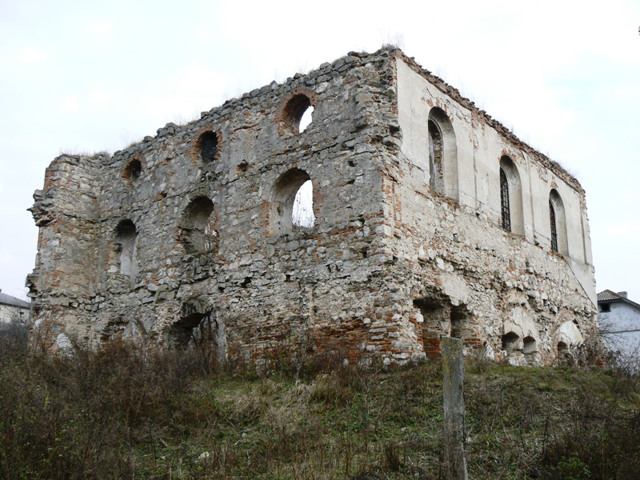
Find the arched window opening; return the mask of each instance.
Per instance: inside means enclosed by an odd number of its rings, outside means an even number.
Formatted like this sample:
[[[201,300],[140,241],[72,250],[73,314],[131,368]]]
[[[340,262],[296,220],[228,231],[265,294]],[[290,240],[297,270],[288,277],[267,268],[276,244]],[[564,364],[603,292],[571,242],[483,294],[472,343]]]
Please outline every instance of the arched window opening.
[[[569,352],[569,350],[568,346],[565,342],[561,341],[557,343],[557,349],[558,355],[563,355]]]
[[[130,220],[123,220],[118,225],[116,229],[115,246],[117,256],[119,273],[129,277],[133,286],[138,273],[137,254],[137,238],[138,234],[134,223]]]
[[[128,183],[132,184],[136,184],[141,174],[142,169],[142,165],[139,159],[135,158],[128,162],[123,171],[122,176]]]
[[[209,355],[213,354],[212,358],[218,357],[219,360],[223,360],[223,356],[216,355],[223,352],[226,341],[224,334],[224,323],[219,321],[205,297],[191,297],[184,302],[173,323],[168,326],[164,332],[166,345],[170,348],[178,350],[185,350],[194,348],[201,349]]]
[[[549,200],[550,224],[550,235],[551,249],[556,252],[558,251],[557,228],[555,209],[552,201]]]
[[[516,165],[511,158],[505,155],[501,157],[499,167],[500,195],[500,225],[504,230],[521,235],[525,234],[524,225],[522,191],[520,176]]]
[[[189,345],[195,343],[197,338],[207,331],[207,327],[210,327],[207,314],[194,313],[183,317],[172,325],[169,329],[167,337],[167,341],[170,348],[181,350],[187,349]]]
[[[307,127],[311,124],[313,119],[312,117],[314,109],[314,107],[310,105],[304,112],[301,118],[298,129],[299,133],[301,133],[306,130]]]
[[[452,124],[444,110],[434,107],[429,113],[428,123],[429,149],[429,183],[431,188],[437,192],[458,201],[458,179],[457,148],[455,134]]]
[[[533,353],[537,351],[537,347],[535,338],[531,336],[528,336],[523,339],[523,353],[528,354]]]
[[[564,206],[561,198],[557,191],[554,189],[550,191],[549,202],[549,212],[550,234],[550,244],[551,250],[560,253],[564,255],[568,255],[568,247],[566,221]]]
[[[293,230],[294,227],[309,228],[313,227],[315,223],[315,217],[313,209],[313,187],[312,182],[309,176],[305,171],[298,169],[292,169],[282,175],[276,183],[274,191],[273,212],[275,230],[280,233],[287,233]]]
[[[212,252],[217,249],[218,239],[218,234],[214,227],[213,203],[208,197],[198,197],[191,201],[185,210],[181,223],[179,233],[179,237],[185,248],[186,253],[191,254],[199,254]]]
[[[509,332],[502,336],[502,349],[506,351],[508,355],[511,355],[514,351],[518,349],[518,345],[520,337],[514,332]]]
[[[301,133],[312,123],[312,114],[314,110],[311,100],[307,95],[301,94],[296,94],[287,103],[284,109],[283,116],[284,123],[289,130],[295,133]]]
[[[429,164],[430,186],[433,190],[442,193],[444,192],[443,163],[443,144],[441,131],[437,125],[433,120],[429,120],[428,124],[429,138]]]
[[[292,212],[292,225],[307,228],[312,228],[315,222],[315,217],[313,211],[313,188],[311,180],[306,180],[300,187],[296,193],[294,200]]]
[[[202,133],[198,139],[197,146],[197,151],[199,152],[200,156],[205,163],[213,162],[217,158],[218,152],[218,136],[215,132],[211,131],[207,131]]]
[[[505,231],[511,232],[511,218],[509,198],[509,187],[506,175],[503,168],[500,168],[500,182],[501,204],[501,226]]]

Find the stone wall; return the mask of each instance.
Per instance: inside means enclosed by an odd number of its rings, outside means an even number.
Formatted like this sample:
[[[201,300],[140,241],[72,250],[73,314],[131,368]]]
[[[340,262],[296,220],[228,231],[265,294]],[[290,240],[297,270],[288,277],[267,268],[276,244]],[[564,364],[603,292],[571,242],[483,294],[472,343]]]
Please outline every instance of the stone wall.
[[[430,75],[396,49],[384,49],[374,54],[354,53],[280,84],[274,82],[202,114],[201,119],[182,126],[167,124],[153,136],[112,155],[60,156],[47,168],[44,190],[36,192],[32,210],[40,231],[36,268],[29,281],[37,325],[48,325],[50,331],[92,345],[120,336],[179,349],[195,343],[215,347],[221,360],[256,360],[283,355],[314,356],[326,351],[350,362],[367,362],[374,358],[400,363],[438,354],[440,335],[460,336],[468,347],[519,363],[549,363],[555,360],[560,329],[570,330],[569,344],[578,344],[594,327],[594,291],[584,193],[577,182],[555,164],[522,143],[442,81]],[[541,178],[541,182],[522,182],[522,198],[527,206],[521,222],[522,233],[506,233],[497,222],[494,178],[503,152],[508,152],[526,179]],[[424,132],[430,106],[439,105],[456,139],[444,147],[442,184],[432,184]],[[550,252],[544,224],[550,187],[562,195],[567,233],[560,252]],[[312,181],[314,225],[305,227],[291,217],[296,191],[308,180]],[[303,111],[314,106],[312,123],[301,133],[298,127]]]

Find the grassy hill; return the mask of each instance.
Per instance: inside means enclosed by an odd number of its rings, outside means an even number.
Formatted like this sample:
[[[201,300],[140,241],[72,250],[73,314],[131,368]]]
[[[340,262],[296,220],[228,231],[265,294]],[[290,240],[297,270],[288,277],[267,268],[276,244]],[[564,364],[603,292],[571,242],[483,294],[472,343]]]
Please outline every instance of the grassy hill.
[[[73,358],[51,358],[41,355],[26,356],[23,350],[5,342],[0,347],[0,479],[140,478],[145,479],[237,478],[258,479],[436,479],[445,478],[442,460],[442,384],[440,364],[434,362],[398,370],[375,368],[365,371],[350,367],[331,370],[318,363],[293,369],[285,362],[274,362],[275,371],[263,375],[244,365],[220,371],[205,353],[151,354],[117,342],[96,353],[80,352]],[[471,359],[466,362],[467,454],[470,479],[640,479],[640,378],[607,369],[547,368],[517,368]]]

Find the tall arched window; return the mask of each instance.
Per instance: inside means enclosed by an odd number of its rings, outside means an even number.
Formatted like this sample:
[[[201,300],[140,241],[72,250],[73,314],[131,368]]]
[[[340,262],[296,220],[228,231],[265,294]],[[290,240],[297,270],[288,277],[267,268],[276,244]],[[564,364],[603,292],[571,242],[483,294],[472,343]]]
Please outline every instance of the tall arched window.
[[[430,186],[434,191],[456,200],[458,199],[458,181],[457,148],[454,130],[450,120],[446,114],[441,108],[433,107],[429,113],[428,124],[429,146],[429,182]]]
[[[499,168],[500,190],[500,211],[501,209],[500,223],[501,227],[507,231],[515,233],[520,235],[524,235],[524,222],[523,213],[522,190],[519,172],[516,165],[511,158],[505,155],[501,157]]]
[[[118,270],[120,274],[128,276],[132,286],[135,284],[136,277],[138,273],[137,252],[137,238],[138,234],[135,225],[132,221],[127,219],[120,222],[116,229],[115,246],[117,257]]]
[[[563,202],[558,192],[554,189],[552,189],[549,196],[549,211],[550,233],[550,246],[552,251],[555,251],[565,255],[569,255],[565,211]]]
[[[200,196],[194,199],[189,203],[184,212],[179,225],[178,234],[179,240],[183,243],[186,253],[194,255],[216,252],[218,244],[218,234],[215,228],[215,224],[214,205],[208,197]]]
[[[295,227],[310,228],[314,226],[315,222],[315,218],[313,206],[313,183],[307,173],[300,169],[294,168],[282,174],[276,182],[274,190],[273,204],[272,222],[274,233],[287,233],[292,231]]]
[[[306,180],[297,191],[294,200],[292,208],[292,225],[307,228],[313,227],[315,221],[315,217],[313,211],[313,185],[311,180]]]
[[[439,127],[431,118],[428,122],[429,142],[429,182],[432,189],[440,193],[444,193],[443,162],[443,147],[442,134]]]
[[[509,187],[507,178],[503,168],[500,166],[500,182],[501,204],[501,227],[505,230],[511,233],[511,218],[509,198]]]
[[[555,209],[553,203],[550,198],[549,202],[550,222],[550,238],[551,250],[558,252],[557,227]]]

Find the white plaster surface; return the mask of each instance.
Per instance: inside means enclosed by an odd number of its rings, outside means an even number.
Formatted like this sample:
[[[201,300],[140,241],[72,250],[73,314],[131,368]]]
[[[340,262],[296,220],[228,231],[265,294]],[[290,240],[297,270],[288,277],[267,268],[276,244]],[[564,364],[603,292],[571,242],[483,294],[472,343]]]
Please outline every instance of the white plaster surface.
[[[620,356],[622,361],[627,362],[635,362],[640,363],[640,309],[635,308],[631,305],[620,302],[610,304],[610,312],[599,312],[598,318],[600,329],[604,342],[608,349]]]
[[[11,322],[15,318],[26,318],[29,314],[29,310],[27,309],[20,308],[7,305],[0,305],[0,323],[7,323]]]
[[[556,190],[561,197],[564,208],[565,225],[558,225],[559,230],[566,230],[567,250],[564,255],[587,296],[595,305],[596,299],[587,214],[584,205],[584,194],[569,184],[558,174],[541,164],[541,160],[529,151],[514,144],[489,125],[477,119],[472,112],[443,92],[399,58],[397,64],[398,102],[398,119],[403,133],[402,152],[415,166],[412,178],[413,183],[422,182],[428,184],[428,113],[433,106],[439,107],[446,112],[454,128],[457,147],[457,199],[460,204],[473,208],[481,215],[486,215],[495,225],[499,225],[501,216],[499,168],[501,156],[507,155],[513,162],[520,179],[522,194],[522,208],[524,237],[530,242],[550,250],[549,196],[552,189]]]

